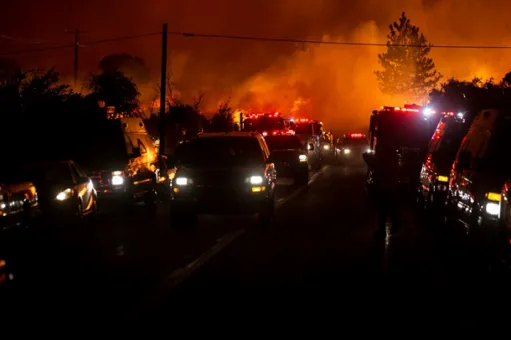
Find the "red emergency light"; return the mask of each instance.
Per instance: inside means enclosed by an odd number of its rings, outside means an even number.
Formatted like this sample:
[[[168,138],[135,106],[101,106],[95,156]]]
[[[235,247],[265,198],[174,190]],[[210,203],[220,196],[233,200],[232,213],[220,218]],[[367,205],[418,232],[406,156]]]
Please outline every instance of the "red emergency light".
[[[247,116],[251,119],[256,119],[264,117],[272,118],[273,117],[278,117],[280,116],[280,112],[276,112],[272,113],[252,113]]]
[[[409,112],[419,112],[419,109],[411,108],[403,107],[405,108],[398,107],[382,106],[381,109],[385,111],[392,111]]]
[[[366,135],[361,133],[350,133],[347,135],[351,138],[366,138]]]

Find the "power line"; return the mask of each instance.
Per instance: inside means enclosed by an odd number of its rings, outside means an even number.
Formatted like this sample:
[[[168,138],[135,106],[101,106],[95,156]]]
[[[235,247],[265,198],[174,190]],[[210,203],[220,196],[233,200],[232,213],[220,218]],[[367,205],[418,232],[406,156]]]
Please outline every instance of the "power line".
[[[387,47],[387,43],[351,42],[326,41],[310,39],[277,38],[269,37],[246,36],[234,35],[210,34],[200,33],[169,31],[167,34],[177,36],[219,39],[241,40],[252,41],[270,42],[291,43],[307,44],[328,45],[351,46],[382,47]],[[81,43],[79,47],[85,47],[89,45],[93,45],[118,41],[135,39],[152,36],[161,35],[161,31],[141,34],[117,37]],[[0,53],[0,57],[4,57],[56,50],[70,48],[76,46],[73,44],[60,45],[42,48],[16,51]],[[432,45],[431,48],[456,49],[511,49],[511,46],[479,45]],[[397,47],[421,48],[424,45],[403,44],[391,45]]]
[[[134,39],[152,36],[161,35],[161,32],[154,32],[148,33],[135,35],[115,37],[106,39],[99,40],[80,43],[80,47],[85,47],[89,45],[93,45],[111,42]],[[16,51],[3,53],[0,53],[0,57],[4,57],[42,52],[54,50],[64,49],[68,48],[75,47],[75,44],[67,44],[65,45],[61,45],[42,48]]]
[[[181,32],[168,32],[169,35],[177,35],[187,37],[212,38],[220,39],[245,40],[275,42],[294,43],[309,44],[330,45],[361,46],[388,47],[387,43],[350,42],[344,42],[328,41],[305,39],[276,38],[268,37],[244,36],[230,35],[212,34]],[[496,46],[474,45],[433,45],[429,47],[436,48],[461,49],[511,49],[511,46]],[[422,45],[406,44],[393,44],[392,47],[400,47],[421,48],[426,46]]]

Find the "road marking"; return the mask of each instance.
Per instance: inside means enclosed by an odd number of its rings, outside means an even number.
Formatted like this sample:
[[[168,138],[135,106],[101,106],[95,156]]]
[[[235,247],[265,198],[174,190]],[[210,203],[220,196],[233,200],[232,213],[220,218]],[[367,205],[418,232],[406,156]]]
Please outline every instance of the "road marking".
[[[157,283],[156,288],[157,289],[151,290],[151,295],[142,302],[137,311],[145,311],[150,306],[154,306],[160,300],[161,296],[173,290],[192,274],[206,263],[229,244],[240,236],[245,233],[246,229],[241,229],[227,234],[218,239],[215,245],[197,258],[182,268],[177,269],[161,281]]]
[[[139,308],[135,308],[135,313],[147,311],[148,307],[156,305],[163,295],[166,295],[175,289],[184,281],[221,251],[235,240],[246,232],[246,229],[241,229],[236,231],[228,233],[218,239],[215,245],[202,254],[197,258],[183,267],[175,270],[155,285],[155,289],[151,290],[151,295],[143,301]],[[301,187],[292,192],[291,194],[277,201],[276,208],[280,208],[303,191],[305,187]],[[329,166],[325,166],[314,174],[308,181],[308,185],[312,184]]]
[[[278,200],[276,204],[277,208],[281,207],[283,205],[297,196],[306,188],[302,187],[297,189],[287,196]],[[314,174],[315,175],[312,175],[308,182],[308,185],[312,184],[317,178],[317,177],[325,171],[329,166],[325,166]]]

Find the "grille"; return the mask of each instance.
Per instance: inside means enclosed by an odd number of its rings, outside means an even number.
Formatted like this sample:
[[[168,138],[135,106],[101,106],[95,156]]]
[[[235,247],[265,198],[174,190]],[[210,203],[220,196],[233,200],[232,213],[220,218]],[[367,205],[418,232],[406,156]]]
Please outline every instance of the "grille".
[[[105,171],[95,171],[90,174],[90,177],[95,187],[100,187],[109,186],[111,181],[111,172]]]

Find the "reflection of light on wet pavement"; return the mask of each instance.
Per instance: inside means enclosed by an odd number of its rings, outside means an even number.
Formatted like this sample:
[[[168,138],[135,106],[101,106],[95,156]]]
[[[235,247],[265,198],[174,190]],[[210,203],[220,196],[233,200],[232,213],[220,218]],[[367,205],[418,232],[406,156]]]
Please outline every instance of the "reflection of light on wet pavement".
[[[122,243],[121,245],[117,246],[116,249],[116,256],[119,256],[120,257],[125,255],[124,246]]]
[[[387,222],[386,225],[386,229],[385,246],[385,253],[387,253],[389,245],[390,245],[391,233],[391,224]]]

